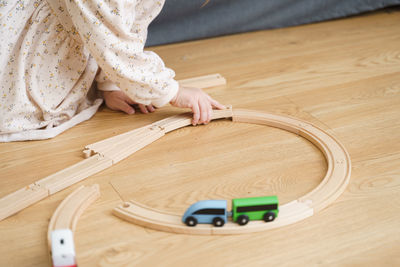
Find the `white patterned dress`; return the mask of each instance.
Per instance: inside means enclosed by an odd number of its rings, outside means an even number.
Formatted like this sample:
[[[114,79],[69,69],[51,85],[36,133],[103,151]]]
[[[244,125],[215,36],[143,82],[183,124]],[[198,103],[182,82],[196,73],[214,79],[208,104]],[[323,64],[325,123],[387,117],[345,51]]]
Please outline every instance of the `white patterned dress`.
[[[102,102],[95,90],[122,90],[134,101],[142,104],[160,107],[167,103],[176,95],[179,85],[174,79],[175,73],[170,69],[166,68],[163,62],[155,53],[143,50],[149,24],[161,11],[164,1],[142,0],[0,0],[0,141],[34,140],[50,138],[93,116]]]

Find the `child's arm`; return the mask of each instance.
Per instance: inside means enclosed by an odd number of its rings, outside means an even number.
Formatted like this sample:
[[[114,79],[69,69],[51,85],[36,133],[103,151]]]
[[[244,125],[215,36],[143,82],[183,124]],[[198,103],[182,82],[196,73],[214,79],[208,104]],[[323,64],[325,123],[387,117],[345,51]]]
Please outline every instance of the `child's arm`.
[[[67,10],[71,17],[75,27],[91,56],[95,59],[101,70],[96,79],[99,89],[105,91],[112,91],[108,87],[114,87],[128,96],[132,101],[146,106],[151,105],[158,107],[165,105],[176,95],[179,88],[178,82],[174,80],[175,72],[165,67],[164,63],[159,56],[152,52],[143,50],[147,33],[147,26],[163,7],[160,1],[139,0],[135,1],[121,0],[116,1],[94,0],[65,0]]]
[[[164,63],[158,55],[149,51],[143,51],[147,33],[147,27],[161,9],[163,4],[159,1],[143,0],[132,1],[124,0],[113,1],[97,0],[65,0],[67,9],[78,32],[86,47],[102,69],[96,78],[98,89],[102,90],[107,104],[110,108],[123,111],[130,114],[135,111],[129,105],[138,104],[143,113],[153,110],[153,106],[160,107],[170,102],[174,106],[186,108],[191,108],[194,114],[193,119],[193,124],[210,122],[213,107],[222,108],[220,104],[199,89],[191,88],[179,88],[178,82],[174,80],[175,72],[165,67]]]

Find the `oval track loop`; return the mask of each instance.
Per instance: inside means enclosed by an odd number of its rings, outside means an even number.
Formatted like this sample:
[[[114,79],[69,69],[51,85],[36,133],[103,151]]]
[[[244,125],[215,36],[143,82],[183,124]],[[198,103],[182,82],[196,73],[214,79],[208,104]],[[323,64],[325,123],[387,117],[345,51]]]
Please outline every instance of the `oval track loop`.
[[[173,214],[153,209],[136,202],[130,201],[118,206],[114,210],[114,214],[119,217],[126,220],[142,226],[158,230],[176,233],[193,234],[218,234],[222,235],[229,234],[239,234],[256,232],[279,227],[295,223],[304,219],[323,209],[334,201],[343,193],[350,179],[351,167],[351,161],[347,151],[335,138],[326,132],[310,123],[297,119],[285,116],[255,111],[236,109],[232,111],[231,116],[227,116],[226,111],[219,111],[224,113],[224,116],[218,116],[218,111],[215,111],[216,114],[214,118],[231,117],[234,122],[239,122],[260,124],[274,127],[289,131],[304,137],[318,147],[324,155],[328,166],[326,175],[318,186],[310,192],[296,200],[290,202],[279,207],[280,212],[278,218],[272,222],[266,223],[262,221],[250,221],[247,226],[242,226],[230,221],[225,224],[224,227],[216,227],[206,224],[202,224],[195,227],[188,227],[181,222],[181,215]],[[185,120],[178,118],[163,120],[164,124],[161,127],[168,129],[168,132],[178,128],[186,126],[190,124],[190,120]],[[156,121],[153,125],[157,125]],[[167,126],[164,122],[168,122]]]

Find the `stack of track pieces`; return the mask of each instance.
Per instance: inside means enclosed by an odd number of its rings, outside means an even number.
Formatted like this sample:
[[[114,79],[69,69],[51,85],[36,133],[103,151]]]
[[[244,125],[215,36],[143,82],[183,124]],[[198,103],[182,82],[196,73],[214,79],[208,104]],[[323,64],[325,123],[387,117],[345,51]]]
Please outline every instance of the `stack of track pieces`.
[[[53,264],[53,266],[72,266],[76,265],[76,258],[73,237],[73,233],[75,230],[78,219],[87,207],[100,197],[99,184],[95,184],[91,186],[81,186],[79,187],[64,199],[53,214],[48,227],[48,247],[51,253]]]
[[[193,227],[188,227],[181,222],[182,215],[168,213],[150,208],[138,203],[131,201],[120,205],[114,209],[114,214],[119,217],[126,220],[142,226],[158,230],[176,233],[195,234],[238,234],[256,232],[279,227],[297,222],[304,219],[325,208],[339,197],[345,189],[350,179],[351,167],[351,162],[347,150],[334,137],[310,123],[304,121],[289,117],[254,111],[246,110],[238,110],[234,109],[230,117],[235,122],[253,123],[270,126],[286,130],[292,132],[305,138],[311,142],[322,151],[326,159],[327,165],[327,172],[321,183],[314,189],[303,197],[280,206],[279,211],[279,216],[275,221],[267,223],[260,221],[251,221],[247,226],[241,226],[232,222],[227,222],[224,227],[215,227],[211,225],[204,224]],[[189,120],[180,119],[171,117],[166,125],[159,122],[154,124],[170,131],[190,124]]]
[[[145,146],[156,140],[167,132],[159,127],[165,124],[166,127],[176,127],[168,123],[168,118],[164,123],[156,126],[151,125],[129,132],[122,136],[130,138],[135,136],[144,137],[139,140],[135,139],[127,144],[123,144],[119,143],[120,136],[115,137],[87,146],[84,152],[86,158],[78,163],[33,183],[17,191],[5,196],[0,199],[0,221],[43,199],[60,191],[84,179],[109,167],[130,155]],[[227,81],[219,74],[213,74],[179,81],[180,84],[187,86],[202,88],[225,85]],[[181,123],[180,120],[176,121],[172,123]],[[186,116],[184,122],[189,121]]]

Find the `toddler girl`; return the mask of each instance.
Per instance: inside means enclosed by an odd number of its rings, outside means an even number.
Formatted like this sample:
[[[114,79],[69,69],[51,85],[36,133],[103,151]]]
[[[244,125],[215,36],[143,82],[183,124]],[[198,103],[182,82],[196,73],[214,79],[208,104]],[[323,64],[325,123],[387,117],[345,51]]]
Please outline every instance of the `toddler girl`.
[[[133,114],[134,110],[132,105],[136,104],[143,113],[153,112],[157,108],[169,103],[176,107],[191,108],[193,112],[193,125],[210,122],[212,108],[224,109],[223,106],[199,89],[181,87],[174,79],[174,72],[166,67],[161,59],[153,52],[143,51],[149,23],[161,12],[164,1],[150,0],[0,0],[0,141],[33,140],[51,138],[71,127],[93,116],[102,102],[95,90],[100,90],[107,106],[111,109]]]

